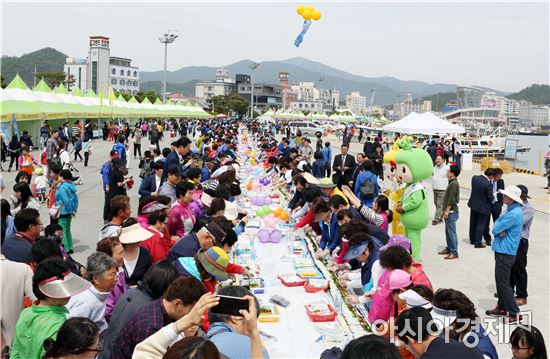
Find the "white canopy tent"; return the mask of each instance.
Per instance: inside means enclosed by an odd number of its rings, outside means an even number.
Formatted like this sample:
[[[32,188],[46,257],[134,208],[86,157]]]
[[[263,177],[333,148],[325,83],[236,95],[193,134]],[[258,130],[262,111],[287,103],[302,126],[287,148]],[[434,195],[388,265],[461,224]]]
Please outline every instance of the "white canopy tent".
[[[442,119],[431,112],[427,112],[420,114],[413,112],[402,119],[382,127],[383,131],[396,132],[407,134],[422,134],[426,135],[443,134],[458,134],[465,133],[465,129],[462,127],[451,123]]]

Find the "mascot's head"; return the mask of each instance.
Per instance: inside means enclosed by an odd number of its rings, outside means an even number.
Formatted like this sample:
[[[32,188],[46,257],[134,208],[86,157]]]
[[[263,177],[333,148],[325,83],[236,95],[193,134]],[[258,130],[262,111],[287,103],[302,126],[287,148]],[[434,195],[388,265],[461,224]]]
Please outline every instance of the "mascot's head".
[[[397,143],[395,143],[390,151],[386,152],[383,158],[384,162],[384,172],[385,176],[388,180],[393,181],[394,178],[396,178],[396,167],[397,165],[395,161],[395,157],[399,150]]]
[[[433,165],[431,157],[425,150],[412,147],[410,138],[406,137],[400,139],[399,146],[401,150],[396,153],[395,158],[395,162],[397,163],[396,174],[396,178],[401,181],[407,183],[413,183],[422,181],[432,176],[433,170]]]

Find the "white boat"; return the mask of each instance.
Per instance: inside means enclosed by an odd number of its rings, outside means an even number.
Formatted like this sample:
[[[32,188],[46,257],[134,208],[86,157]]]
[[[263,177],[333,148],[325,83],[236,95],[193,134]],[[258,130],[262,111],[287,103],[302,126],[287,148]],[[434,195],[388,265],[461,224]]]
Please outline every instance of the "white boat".
[[[459,139],[461,144],[461,148],[463,153],[472,153],[474,157],[482,157],[487,155],[499,157],[504,155],[505,145],[505,137],[483,136],[479,138],[469,138]],[[530,151],[531,146],[521,145],[517,145],[517,153],[526,153]]]

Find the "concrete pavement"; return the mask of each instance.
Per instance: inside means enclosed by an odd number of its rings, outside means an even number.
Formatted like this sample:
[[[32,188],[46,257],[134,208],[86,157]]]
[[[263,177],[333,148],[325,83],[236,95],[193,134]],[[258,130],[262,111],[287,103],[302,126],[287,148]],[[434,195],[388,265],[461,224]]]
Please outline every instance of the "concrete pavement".
[[[459,238],[459,260],[447,261],[436,254],[445,244],[444,223],[434,226],[430,225],[423,232],[422,263],[435,288],[453,288],[463,291],[476,305],[478,315],[483,319],[485,310],[492,308],[497,304],[493,294],[496,290],[494,282],[494,256],[490,248],[476,249],[469,244],[468,235],[468,220],[469,210],[466,204],[468,199],[470,178],[477,171],[465,171],[460,175],[461,191],[460,216],[457,226]],[[528,305],[519,308],[525,311],[533,311],[533,324],[541,330],[544,336],[548,338],[550,331],[548,322],[550,317],[549,299],[549,248],[548,244],[549,234],[548,196],[542,188],[545,184],[545,178],[524,174],[503,175],[506,184],[524,184],[528,186],[537,210],[531,231],[530,245],[528,257],[529,294]],[[94,251],[99,231],[103,224],[102,213],[104,195],[101,186],[101,177],[99,173],[102,164],[107,160],[112,144],[98,140],[93,140],[93,150],[88,167],[84,168],[80,161],[76,165],[84,179],[84,185],[77,186],[80,204],[77,216],[73,223],[73,236],[75,244],[75,257],[84,264],[87,256]],[[129,191],[134,216],[137,209],[139,178],[138,161],[130,157],[130,172],[136,180],[134,188]],[[510,346],[503,341],[509,337],[508,333],[500,340],[493,335],[493,340],[501,357],[511,357]],[[4,196],[8,197],[13,193],[12,189],[16,172],[2,172],[6,186]],[[362,145],[353,142],[349,153],[354,154],[362,150]],[[334,138],[330,138],[335,154],[339,153],[339,142]],[[48,223],[47,209],[44,204],[41,211],[44,223]],[[434,214],[434,207],[430,196],[430,212]],[[169,139],[165,139],[161,146],[169,146]],[[431,192],[431,184],[428,180],[426,185]],[[141,147],[147,147],[145,139]]]

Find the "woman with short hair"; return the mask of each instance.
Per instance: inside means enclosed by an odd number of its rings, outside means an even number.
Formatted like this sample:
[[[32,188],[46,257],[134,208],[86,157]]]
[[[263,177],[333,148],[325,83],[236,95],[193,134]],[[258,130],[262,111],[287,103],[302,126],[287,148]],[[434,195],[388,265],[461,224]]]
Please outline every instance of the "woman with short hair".
[[[93,285],[85,291],[71,298],[66,306],[69,311],[68,318],[73,317],[86,317],[93,321],[99,328],[100,334],[107,329],[107,322],[105,318],[105,302],[110,292],[115,286],[118,279],[118,275],[115,260],[106,254],[101,252],[95,252],[88,257],[87,264],[87,278]]]

